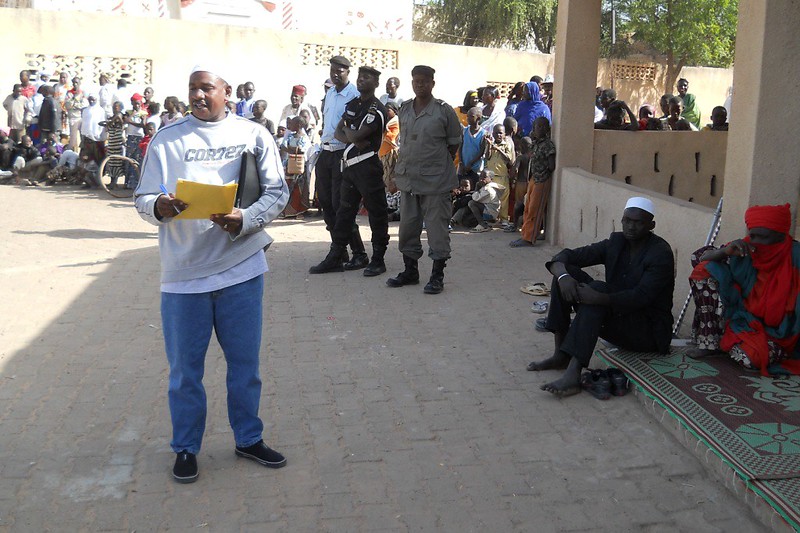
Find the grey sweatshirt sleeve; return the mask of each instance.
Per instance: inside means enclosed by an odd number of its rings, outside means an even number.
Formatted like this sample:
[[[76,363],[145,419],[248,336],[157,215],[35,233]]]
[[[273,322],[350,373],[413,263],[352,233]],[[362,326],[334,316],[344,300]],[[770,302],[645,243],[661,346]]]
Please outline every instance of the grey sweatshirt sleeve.
[[[162,165],[160,164],[161,158],[157,155],[163,147],[158,145],[151,144],[148,148],[147,152],[142,164],[139,182],[134,192],[135,202],[135,206],[142,219],[154,225],[162,225],[168,222],[171,218],[160,220],[155,216],[155,207],[157,199],[162,193],[159,186],[164,182]]]
[[[259,200],[247,208],[242,210],[243,222],[242,229],[234,239],[262,230],[267,225],[282,212],[289,200],[289,192],[284,177],[283,166],[281,162],[279,152],[272,137],[265,130],[263,135],[258,136],[255,150],[262,190],[262,194]]]

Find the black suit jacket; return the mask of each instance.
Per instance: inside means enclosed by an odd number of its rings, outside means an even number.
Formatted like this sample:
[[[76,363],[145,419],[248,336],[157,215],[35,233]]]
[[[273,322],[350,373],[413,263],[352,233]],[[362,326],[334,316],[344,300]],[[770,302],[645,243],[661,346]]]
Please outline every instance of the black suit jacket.
[[[644,319],[650,324],[656,336],[656,342],[660,352],[668,352],[672,334],[672,300],[674,289],[675,269],[673,252],[670,246],[663,238],[651,233],[636,257],[630,258],[630,245],[622,232],[614,232],[608,239],[576,249],[565,249],[560,252],[547,264],[548,268],[552,262],[560,262],[582,268],[597,265],[604,265],[606,281],[611,288],[610,297],[613,310],[618,315],[631,315],[632,328],[638,319]]]

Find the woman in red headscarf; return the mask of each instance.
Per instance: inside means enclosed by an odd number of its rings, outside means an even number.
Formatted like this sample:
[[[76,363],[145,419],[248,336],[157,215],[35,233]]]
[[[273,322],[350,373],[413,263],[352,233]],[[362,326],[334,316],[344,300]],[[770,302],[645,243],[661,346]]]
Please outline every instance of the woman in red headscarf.
[[[755,206],[748,209],[745,215],[748,236],[733,241],[720,249],[705,249],[689,279],[697,308],[692,331],[698,347],[690,353],[694,358],[724,351],[746,368],[760,371],[763,376],[773,373],[787,373],[800,374],[800,357],[796,351],[800,332],[800,243],[792,239],[790,232],[792,222],[789,204],[777,206]]]

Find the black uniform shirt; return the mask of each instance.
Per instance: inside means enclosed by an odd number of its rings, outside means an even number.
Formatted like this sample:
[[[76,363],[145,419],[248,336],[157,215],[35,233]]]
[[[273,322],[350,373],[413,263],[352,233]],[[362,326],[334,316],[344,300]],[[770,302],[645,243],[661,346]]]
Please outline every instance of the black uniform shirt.
[[[344,127],[356,131],[364,127],[369,127],[373,130],[367,139],[369,145],[362,150],[354,146],[347,152],[347,158],[349,159],[370,151],[378,152],[381,145],[386,123],[386,109],[379,99],[374,97],[363,101],[360,96],[352,100],[346,104],[345,112],[342,117],[344,121]]]

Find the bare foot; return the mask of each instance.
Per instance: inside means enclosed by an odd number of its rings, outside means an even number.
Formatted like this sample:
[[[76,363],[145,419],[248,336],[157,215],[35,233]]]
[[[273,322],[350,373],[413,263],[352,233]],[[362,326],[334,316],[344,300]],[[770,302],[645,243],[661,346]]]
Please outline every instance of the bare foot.
[[[541,386],[541,390],[548,392],[560,398],[566,397],[580,393],[582,389],[579,380],[576,381],[574,377],[570,374],[566,374],[559,379]]]
[[[529,371],[539,371],[555,369],[560,370],[566,369],[568,366],[570,361],[570,357],[562,352],[559,352],[548,358],[538,362],[535,361],[528,364],[526,369]]]
[[[692,348],[686,352],[686,355],[691,358],[698,359],[720,354],[725,353],[717,349],[710,349]]]

